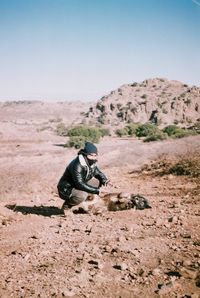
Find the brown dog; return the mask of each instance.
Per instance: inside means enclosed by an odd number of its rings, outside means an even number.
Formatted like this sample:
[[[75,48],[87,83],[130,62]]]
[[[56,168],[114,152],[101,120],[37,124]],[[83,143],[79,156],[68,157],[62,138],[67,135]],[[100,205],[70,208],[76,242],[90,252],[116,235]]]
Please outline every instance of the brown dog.
[[[138,194],[136,195],[128,193],[122,192],[117,192],[113,193],[107,193],[103,194],[99,199],[96,195],[89,195],[86,202],[88,210],[92,212],[97,214],[107,210],[110,211],[118,211],[125,210],[133,208],[135,209],[142,210],[147,208],[151,208],[151,207],[147,199],[142,196]]]

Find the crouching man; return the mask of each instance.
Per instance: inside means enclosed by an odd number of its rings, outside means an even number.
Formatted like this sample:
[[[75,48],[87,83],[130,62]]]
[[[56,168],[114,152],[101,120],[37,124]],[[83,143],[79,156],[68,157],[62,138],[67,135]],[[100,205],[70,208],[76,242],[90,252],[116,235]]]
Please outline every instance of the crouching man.
[[[97,147],[92,143],[86,142],[84,148],[79,151],[77,157],[69,163],[66,169],[57,186],[59,195],[64,201],[62,208],[67,209],[77,205],[85,201],[90,194],[94,194],[99,195],[101,186],[106,186],[109,182],[108,178],[99,170],[96,164],[98,160],[98,154]],[[96,181],[96,186],[94,186],[94,182],[92,178]]]

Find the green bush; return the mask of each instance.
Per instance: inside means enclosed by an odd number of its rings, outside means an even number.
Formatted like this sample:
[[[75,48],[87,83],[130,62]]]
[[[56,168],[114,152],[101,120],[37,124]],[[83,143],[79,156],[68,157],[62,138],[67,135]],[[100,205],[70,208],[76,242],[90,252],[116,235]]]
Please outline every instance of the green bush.
[[[167,135],[173,138],[181,138],[186,137],[188,136],[198,134],[195,131],[181,128],[175,125],[170,125],[166,127],[163,130],[164,133],[167,133]]]
[[[181,138],[189,136],[197,135],[198,134],[194,131],[192,131],[185,129],[182,130],[182,131],[172,136],[172,138]]]
[[[183,131],[184,130],[176,125],[169,125],[167,126],[163,129],[164,134],[165,133],[167,133],[168,136],[176,135],[177,134]]]
[[[148,135],[144,140],[144,142],[148,142],[160,140],[163,140],[167,139],[168,135],[165,133],[161,131],[157,131],[156,133]]]
[[[111,134],[109,129],[105,128],[99,128],[99,130],[101,134],[102,137],[106,136],[110,136]]]
[[[137,123],[131,123],[127,125],[126,128],[128,131],[128,135],[132,136],[137,134],[136,133],[136,132],[138,128],[141,124]]]
[[[72,147],[79,148],[84,147],[85,142],[88,141],[92,142],[93,143],[99,143],[101,137],[105,136],[106,135],[110,135],[110,131],[107,129],[93,127],[83,126],[76,126],[69,129],[68,128],[68,132],[67,136],[69,136],[69,140],[66,145],[66,147]]]
[[[70,137],[77,136],[81,136],[85,137],[85,140],[95,143],[99,143],[100,139],[102,135],[102,134],[99,128],[83,126],[77,126],[68,130],[68,136]]]
[[[155,125],[150,123],[146,123],[144,124],[140,124],[136,130],[136,136],[141,137],[146,137],[151,135],[151,136],[159,132],[160,131],[158,127]]]
[[[124,128],[118,129],[115,131],[116,135],[120,137],[127,136],[128,136],[128,131],[126,127]]]
[[[83,148],[85,144],[86,140],[87,139],[83,136],[71,136],[69,140],[65,145],[65,147],[75,147],[77,149]]]
[[[137,128],[138,128],[140,124],[138,123],[131,123],[127,125],[124,128],[118,129],[115,131],[116,135],[120,136],[118,137],[127,136],[131,136],[136,135]]]

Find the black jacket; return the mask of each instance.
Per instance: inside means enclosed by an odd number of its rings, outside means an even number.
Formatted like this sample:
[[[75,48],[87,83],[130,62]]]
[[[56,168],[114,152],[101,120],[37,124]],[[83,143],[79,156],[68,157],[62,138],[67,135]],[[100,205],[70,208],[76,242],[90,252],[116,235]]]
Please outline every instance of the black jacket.
[[[71,193],[72,189],[75,188],[79,190],[85,191],[89,193],[95,194],[99,194],[99,188],[91,186],[92,185],[87,184],[88,181],[94,177],[99,180],[99,187],[103,185],[105,185],[108,180],[106,176],[100,171],[96,165],[96,163],[91,166],[87,163],[87,158],[85,157],[81,154],[79,154],[75,159],[70,162],[66,169],[57,186],[60,197],[64,199],[68,197]]]

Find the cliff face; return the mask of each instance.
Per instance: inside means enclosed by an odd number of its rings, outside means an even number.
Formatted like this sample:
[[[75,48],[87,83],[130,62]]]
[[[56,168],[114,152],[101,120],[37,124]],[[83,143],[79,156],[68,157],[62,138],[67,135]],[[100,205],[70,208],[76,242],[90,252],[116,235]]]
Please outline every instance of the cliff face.
[[[133,122],[137,122],[144,123],[150,121],[157,124],[162,127],[171,124],[177,124],[181,126],[190,126],[200,118],[200,88],[193,86],[191,87],[178,81],[172,81],[160,78],[152,79],[145,80],[141,83],[136,83],[123,85],[118,89],[103,97],[95,104],[91,106],[89,110],[85,115],[85,122],[90,124],[99,123],[111,126],[122,126],[126,123]]]

